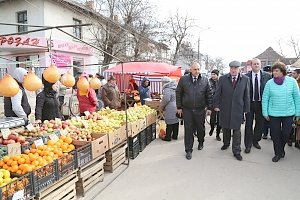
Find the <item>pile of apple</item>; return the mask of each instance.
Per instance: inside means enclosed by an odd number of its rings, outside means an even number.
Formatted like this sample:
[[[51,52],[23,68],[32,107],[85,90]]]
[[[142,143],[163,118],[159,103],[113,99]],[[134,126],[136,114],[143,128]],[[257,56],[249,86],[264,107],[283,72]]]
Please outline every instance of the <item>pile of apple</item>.
[[[19,136],[16,134],[12,133],[10,134],[9,134],[7,139],[0,138],[0,144],[4,145],[16,143],[20,143],[22,146],[27,145],[29,144],[28,140],[27,142],[24,136]]]

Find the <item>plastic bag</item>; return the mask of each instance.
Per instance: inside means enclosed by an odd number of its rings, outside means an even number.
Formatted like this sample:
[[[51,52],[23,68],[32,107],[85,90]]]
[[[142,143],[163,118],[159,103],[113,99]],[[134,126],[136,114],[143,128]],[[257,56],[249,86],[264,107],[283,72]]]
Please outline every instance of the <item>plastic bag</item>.
[[[163,122],[160,122],[159,127],[159,138],[164,139],[166,135],[166,126],[165,122],[161,121]]]

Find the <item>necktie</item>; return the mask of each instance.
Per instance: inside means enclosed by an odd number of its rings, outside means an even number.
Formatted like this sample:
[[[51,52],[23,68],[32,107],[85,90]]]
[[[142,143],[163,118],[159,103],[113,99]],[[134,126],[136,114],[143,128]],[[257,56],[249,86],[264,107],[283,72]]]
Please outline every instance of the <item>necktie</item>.
[[[255,78],[254,89],[254,101],[259,101],[259,92],[258,79],[257,74],[255,74]]]
[[[195,76],[193,79],[193,83],[197,82],[197,78]]]
[[[236,82],[236,77],[233,77],[232,80],[232,84],[235,89],[236,84],[237,80]]]

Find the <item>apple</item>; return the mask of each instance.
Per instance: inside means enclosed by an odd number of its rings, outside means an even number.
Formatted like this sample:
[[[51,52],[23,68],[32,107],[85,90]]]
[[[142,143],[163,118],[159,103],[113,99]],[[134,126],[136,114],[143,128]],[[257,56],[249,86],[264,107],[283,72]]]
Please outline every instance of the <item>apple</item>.
[[[25,137],[21,136],[20,135],[17,139],[17,142],[22,143],[24,143],[26,141]]]
[[[11,134],[8,136],[8,140],[12,140],[16,141],[17,140],[17,136],[15,134]]]

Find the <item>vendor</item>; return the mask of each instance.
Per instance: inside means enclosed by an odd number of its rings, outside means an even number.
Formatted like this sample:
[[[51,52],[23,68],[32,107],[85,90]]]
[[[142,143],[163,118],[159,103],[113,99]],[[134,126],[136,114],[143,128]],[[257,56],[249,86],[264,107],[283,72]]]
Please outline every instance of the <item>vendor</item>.
[[[108,80],[107,84],[104,85],[102,89],[102,99],[104,103],[104,107],[108,107],[112,109],[116,109],[121,107],[121,101],[120,92],[116,84],[116,79],[115,77],[111,75],[108,79]]]
[[[130,79],[129,82],[128,88],[129,92],[136,91],[138,90],[138,86],[135,80],[136,79]]]
[[[140,86],[138,88],[139,93],[141,102],[142,106],[143,105],[145,104],[145,100],[143,99],[150,98],[150,82],[148,78],[146,77],[144,77],[142,81]]]
[[[16,68],[13,73],[13,77],[17,82],[19,86],[20,90],[19,91],[15,96],[11,97],[4,97],[4,108],[5,116],[8,117],[18,117],[27,120],[28,116],[31,112],[31,108],[24,88],[23,86],[24,76],[28,73],[26,72],[28,71],[23,68]]]

